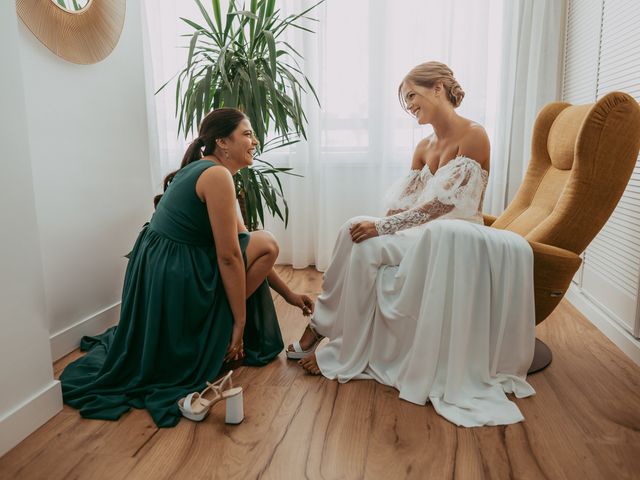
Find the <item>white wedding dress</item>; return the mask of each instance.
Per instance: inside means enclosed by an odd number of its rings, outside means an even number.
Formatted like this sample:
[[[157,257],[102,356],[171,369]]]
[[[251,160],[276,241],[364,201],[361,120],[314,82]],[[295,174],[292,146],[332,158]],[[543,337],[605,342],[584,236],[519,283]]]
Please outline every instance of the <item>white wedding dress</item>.
[[[524,397],[536,393],[524,378],[533,357],[535,334],[532,252],[527,242],[516,233],[484,227],[482,220],[482,201],[489,176],[475,160],[460,155],[432,174],[427,165],[420,171],[414,170],[391,189],[387,206],[397,214],[381,218],[357,217],[341,226],[329,268],[324,274],[323,291],[317,301],[312,323],[315,329],[331,340],[316,351],[317,363],[324,376],[341,382],[369,378],[398,389],[402,399],[421,404],[430,401],[438,413],[457,425],[470,426],[509,424],[524,420],[517,406],[506,397],[505,392]],[[363,219],[374,221],[380,235],[357,244],[350,239],[349,225]]]

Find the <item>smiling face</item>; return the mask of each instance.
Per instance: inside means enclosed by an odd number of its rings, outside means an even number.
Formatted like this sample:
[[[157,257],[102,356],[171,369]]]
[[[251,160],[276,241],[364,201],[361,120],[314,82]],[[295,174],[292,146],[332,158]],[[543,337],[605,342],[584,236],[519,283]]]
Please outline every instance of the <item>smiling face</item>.
[[[218,140],[218,145],[228,153],[229,160],[235,164],[239,169],[253,164],[253,156],[258,143],[249,120],[245,118],[241,120],[237,127],[229,137]]]
[[[439,110],[441,106],[440,98],[440,94],[442,90],[442,86],[437,84],[430,88],[417,85],[408,80],[403,83],[401,90],[401,94],[405,104],[405,109],[415,117],[420,125],[431,123]]]

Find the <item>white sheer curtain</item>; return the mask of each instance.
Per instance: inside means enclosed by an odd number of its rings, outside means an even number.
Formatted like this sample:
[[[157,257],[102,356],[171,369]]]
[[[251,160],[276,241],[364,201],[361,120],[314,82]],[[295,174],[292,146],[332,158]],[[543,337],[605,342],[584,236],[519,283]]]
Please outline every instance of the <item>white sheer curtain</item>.
[[[514,197],[524,176],[530,158],[532,129],[538,112],[545,104],[560,99],[560,82],[562,74],[562,55],[566,0],[520,0],[505,3],[503,12],[504,26],[501,42],[500,72],[496,79],[498,98],[496,102],[495,123],[492,139],[492,170],[484,206],[487,213],[499,214]]]
[[[162,191],[162,182],[167,173],[178,168],[186,147],[184,137],[177,134],[177,119],[175,115],[175,82],[171,83],[155,96],[154,93],[186,65],[188,40],[180,36],[194,31],[178,18],[201,19],[198,7],[193,0],[143,0],[143,41],[145,57],[145,68],[148,98],[149,126],[152,180],[158,194]]]
[[[507,143],[518,99],[507,97],[507,84],[522,80],[525,70],[519,70],[520,76],[508,76],[513,58],[503,52],[509,51],[512,29],[513,9],[512,3],[499,0],[455,0],[448,2],[429,0],[355,0],[345,1],[329,0],[313,12],[319,23],[310,23],[316,34],[291,31],[289,40],[305,56],[304,69],[318,91],[322,107],[318,107],[309,95],[306,100],[306,112],[309,120],[308,140],[263,157],[281,166],[290,166],[304,178],[284,176],[283,182],[290,209],[289,225],[286,229],[279,219],[268,219],[265,226],[278,237],[281,248],[279,262],[299,268],[314,264],[321,271],[327,267],[338,228],[348,218],[358,215],[379,215],[383,213],[382,197],[387,187],[410,168],[412,151],[417,142],[430,133],[429,127],[420,127],[400,107],[397,96],[397,85],[412,66],[428,60],[441,60],[451,67],[466,93],[458,113],[485,125],[493,142],[492,177],[497,177],[495,193],[490,179],[487,197],[493,213],[501,211],[509,175],[509,150],[501,146]],[[148,27],[148,69],[154,91],[186,63],[186,51],[175,47],[187,43],[177,35],[185,31],[177,17],[200,18],[193,1],[157,2],[146,0],[145,5]],[[155,155],[154,181],[159,188],[161,176],[179,164],[185,144],[176,137],[174,84],[154,98],[156,118],[152,123],[152,151]],[[284,13],[295,13],[312,4],[309,0],[285,0],[277,3]],[[511,109],[502,106],[507,99],[512,99]],[[505,121],[505,112],[511,113],[511,120]]]

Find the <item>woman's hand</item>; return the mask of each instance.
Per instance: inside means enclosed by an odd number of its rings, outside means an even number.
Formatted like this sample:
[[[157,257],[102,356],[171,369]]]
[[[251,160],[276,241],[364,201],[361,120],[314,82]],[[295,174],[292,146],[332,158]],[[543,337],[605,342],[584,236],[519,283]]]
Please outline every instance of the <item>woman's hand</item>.
[[[314,303],[312,299],[308,296],[303,294],[299,294],[294,292],[291,292],[284,298],[289,304],[297,307],[301,309],[304,316],[311,316],[314,311]]]
[[[245,322],[234,322],[231,341],[228,348],[224,361],[227,362],[241,359],[244,357],[243,342],[243,337]]]
[[[375,237],[379,235],[375,226],[375,223],[370,221],[363,221],[352,224],[350,228],[350,234],[352,239],[354,243],[359,243],[367,239]]]

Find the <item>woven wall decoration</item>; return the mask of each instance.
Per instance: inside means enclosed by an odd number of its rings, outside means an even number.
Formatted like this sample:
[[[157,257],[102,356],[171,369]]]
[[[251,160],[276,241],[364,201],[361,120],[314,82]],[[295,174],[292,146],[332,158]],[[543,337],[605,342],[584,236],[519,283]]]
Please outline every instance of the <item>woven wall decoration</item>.
[[[79,64],[90,64],[99,62],[108,56],[116,46],[123,28],[126,8],[126,0],[89,0],[85,7],[77,11],[71,11],[63,8],[52,0],[16,0],[17,13],[25,24],[38,39],[55,54],[71,62]]]

